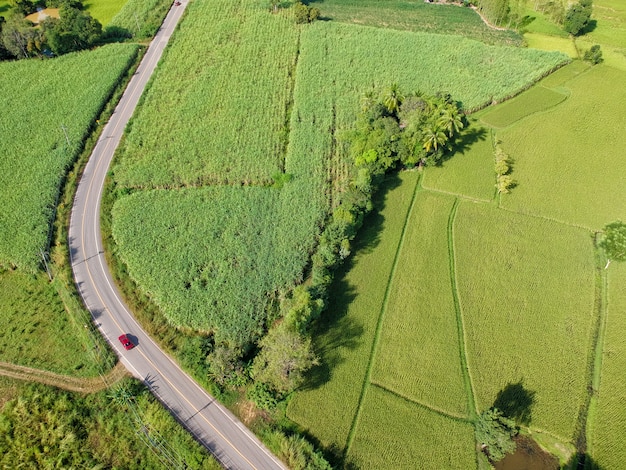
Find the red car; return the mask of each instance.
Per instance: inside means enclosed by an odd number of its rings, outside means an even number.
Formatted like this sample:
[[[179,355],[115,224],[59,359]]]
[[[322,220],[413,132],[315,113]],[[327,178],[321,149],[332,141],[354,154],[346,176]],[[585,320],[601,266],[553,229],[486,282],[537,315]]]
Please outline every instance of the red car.
[[[122,334],[118,339],[126,350],[130,350],[131,349],[135,346],[129,339],[126,334]]]

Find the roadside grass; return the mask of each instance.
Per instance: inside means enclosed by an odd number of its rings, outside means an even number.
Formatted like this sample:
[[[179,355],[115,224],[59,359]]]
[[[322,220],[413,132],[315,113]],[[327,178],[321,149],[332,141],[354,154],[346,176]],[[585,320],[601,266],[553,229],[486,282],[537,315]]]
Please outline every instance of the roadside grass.
[[[416,468],[427,470],[450,469],[467,470],[477,467],[473,427],[470,423],[452,419],[409,402],[377,387],[373,386],[368,389],[363,406],[363,411],[357,426],[356,436],[348,454],[348,459],[356,464],[357,468],[372,469],[392,468],[412,470]]]
[[[474,116],[468,117],[469,125],[462,131],[460,141],[454,155],[439,166],[425,168],[421,183],[424,188],[453,194],[468,198],[486,201],[493,200],[495,193],[495,183],[493,137],[491,129],[481,124]]]
[[[105,27],[109,24],[114,16],[117,15],[127,2],[127,0],[85,0],[83,4],[84,9],[91,14],[92,17],[96,19]]]
[[[0,140],[0,185],[0,266],[7,268],[16,266],[29,271],[37,271],[41,262],[40,250],[46,250],[50,239],[50,230],[61,185],[69,168],[82,150],[83,141],[91,131],[96,119],[137,54],[137,46],[112,44],[94,50],[70,54],[49,61],[29,60],[0,63],[0,74],[3,78],[3,92],[0,98],[0,106],[6,111],[0,114],[0,132],[7,137]]]
[[[519,95],[511,100],[506,102],[487,113],[481,115],[481,121],[490,126],[496,128],[505,128],[526,117],[538,112],[545,111],[557,105],[567,99],[567,95],[540,85],[537,85]]]
[[[308,378],[306,389],[300,391],[291,398],[287,408],[287,416],[319,440],[322,446],[340,454],[344,452],[350,430],[357,411],[374,341],[374,335],[382,307],[393,263],[418,177],[418,172],[407,172],[388,180],[378,194],[377,210],[368,216],[356,242],[351,259],[337,273],[329,294],[330,303],[320,319],[314,333],[315,348],[321,359],[321,365],[311,371]]]
[[[624,406],[624,396],[626,396],[626,385],[623,379],[626,366],[626,345],[624,341],[624,332],[626,328],[626,317],[624,313],[626,309],[626,264],[620,263],[612,263],[607,271],[608,279],[608,305],[607,320],[602,358],[600,387],[594,398],[595,403],[590,413],[589,426],[589,448],[591,455],[601,469],[620,468],[626,460],[626,446],[623,437],[626,432],[626,410]]]
[[[581,229],[497,209],[490,205],[460,202],[454,228],[458,290],[467,341],[468,365],[474,386],[479,413],[493,405],[532,428],[549,431],[566,442],[574,436],[579,410],[585,399],[587,388],[587,374],[593,330],[596,321],[594,281],[595,262],[590,232]]]
[[[558,106],[546,112],[527,117],[523,123],[498,132],[504,150],[514,161],[514,174],[518,185],[511,194],[501,196],[501,207],[524,213],[542,216],[593,229],[598,229],[608,222],[619,218],[626,219],[626,187],[623,183],[623,176],[626,172],[626,134],[615,130],[626,129],[626,115],[622,112],[626,105],[626,88],[618,85],[626,82],[626,72],[599,65],[569,81],[566,85],[571,91],[570,97]]]
[[[144,95],[142,104],[132,121],[125,142],[125,148],[114,169],[116,182],[122,186],[137,188],[171,188],[212,184],[270,184],[273,175],[283,171],[288,107],[291,91],[291,80],[298,44],[298,29],[287,15],[274,15],[250,2],[219,1],[206,3],[196,2],[189,5],[186,18],[175,33],[175,39],[164,55],[157,74]]]
[[[2,291],[0,298],[0,360],[22,365],[75,376],[85,377],[98,375],[101,369],[92,349],[95,345],[85,337],[84,324],[78,324],[66,310],[53,284],[49,283],[46,273],[30,274],[19,271],[5,271],[0,274],[0,284]]]
[[[195,441],[142,385],[132,379],[125,379],[121,386],[131,393],[132,400],[122,404],[111,397],[119,395],[120,384],[114,389],[87,395],[68,392],[39,384],[20,382],[0,376],[0,420],[2,431],[0,435],[0,464],[5,468],[14,468],[16,463],[28,468],[122,468],[130,470],[156,469],[164,467],[215,470],[221,468],[208,452]]]
[[[450,264],[448,246],[448,221],[454,201],[454,197],[422,191],[417,195],[409,217],[389,294],[371,381],[406,398],[456,416],[466,417],[468,413],[468,401],[461,368],[460,347],[450,276]]]
[[[479,15],[469,8],[465,8],[454,5],[446,5],[428,4],[421,0],[410,0],[406,1],[394,0],[381,2],[376,0],[327,0],[319,4],[322,17],[340,22],[402,30],[458,35],[492,44],[521,45],[521,35],[510,30],[502,31],[489,28],[482,20]]]

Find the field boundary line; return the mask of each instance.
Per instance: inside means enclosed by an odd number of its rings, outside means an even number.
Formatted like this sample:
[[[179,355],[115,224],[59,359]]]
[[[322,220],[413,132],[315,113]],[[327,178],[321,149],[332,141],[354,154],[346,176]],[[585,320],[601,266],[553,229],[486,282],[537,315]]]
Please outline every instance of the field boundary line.
[[[460,421],[467,423],[471,423],[471,420],[466,416],[447,411],[443,409],[420,401],[409,397],[391,389],[376,381],[371,381],[370,383],[371,385],[397,397],[409,403],[423,408],[448,418]]]
[[[91,378],[79,378],[71,376],[59,374],[41,369],[37,369],[5,362],[0,362],[0,375],[28,382],[36,382],[55,387],[69,391],[83,393],[92,393],[104,390],[108,388],[115,383],[128,376],[126,369],[121,362],[118,362],[112,370],[105,375]]]
[[[438,193],[456,197],[457,198],[470,201],[470,202],[481,203],[493,203],[493,200],[490,200],[468,196],[463,194],[429,187],[425,186],[421,182],[421,186],[424,191],[430,191],[434,193]]]
[[[454,242],[454,224],[460,199],[455,199],[448,218],[448,225],[447,229],[448,237],[448,250],[451,288],[456,317],[458,340],[458,349],[460,357],[462,374],[465,385],[468,403],[470,418],[475,418],[478,413],[475,396],[475,392],[467,359],[467,343],[464,323],[457,286],[456,273],[456,264]]]
[[[504,207],[499,202],[498,209],[511,213],[514,213],[519,215],[531,217],[540,219],[556,223],[562,225],[585,230],[592,233],[596,233],[596,230],[590,227],[584,225],[568,222],[558,219],[533,213],[523,212],[522,211]]]
[[[390,288],[393,283],[399,255],[403,245],[407,225],[413,210],[417,194],[420,190],[420,185],[421,175],[418,175],[413,191],[411,202],[404,221],[394,257],[391,270],[386,287],[381,308],[378,319],[369,357],[367,368],[358,402],[357,409],[351,424],[345,448],[345,455],[347,455],[354,440],[356,429],[362,410],[363,402],[368,388],[370,384],[371,375],[376,351],[377,350],[385,314],[388,302]]]
[[[595,275],[596,287],[596,293],[594,301],[595,324],[591,340],[589,363],[587,373],[587,392],[585,402],[581,409],[577,424],[581,428],[576,430],[580,433],[576,440],[577,451],[584,453],[589,453],[590,432],[593,427],[593,420],[597,403],[597,399],[600,388],[605,336],[608,320],[608,286],[609,282],[607,270],[604,268],[605,260],[597,245],[599,233],[595,233],[593,241],[596,261]]]

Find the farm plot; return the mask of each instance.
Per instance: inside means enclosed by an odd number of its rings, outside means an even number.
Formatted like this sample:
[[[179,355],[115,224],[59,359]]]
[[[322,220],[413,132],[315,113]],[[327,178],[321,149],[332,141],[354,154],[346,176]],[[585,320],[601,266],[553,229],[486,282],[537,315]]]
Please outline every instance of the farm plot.
[[[323,446],[333,446],[340,450],[344,449],[359,403],[359,397],[364,384],[375,334],[395,256],[418,177],[417,173],[404,173],[397,179],[389,180],[379,195],[385,194],[375,205],[379,211],[368,216],[356,247],[354,257],[336,278],[329,296],[331,300],[319,323],[318,329],[314,335],[316,349],[322,358],[322,365],[309,376],[309,389],[297,393],[290,401],[287,410],[287,415],[317,437]]]
[[[372,382],[412,400],[461,417],[467,416],[468,402],[461,367],[460,343],[450,276],[450,263],[448,245],[448,221],[454,201],[453,197],[427,192],[420,192],[417,196],[409,217],[388,297],[379,345],[372,374]]]
[[[626,410],[624,406],[624,396],[626,396],[626,385],[624,381],[624,371],[626,367],[626,345],[624,341],[624,332],[626,328],[626,317],[624,313],[626,309],[626,264],[615,263],[610,266],[608,273],[608,306],[606,330],[606,334],[604,342],[600,388],[597,394],[595,411],[590,417],[589,425],[591,429],[590,436],[590,443],[591,455],[600,468],[608,469],[621,467],[626,460],[626,444],[623,437],[626,432]]]
[[[225,186],[171,191],[156,190],[139,192],[121,199],[115,204],[113,234],[118,243],[121,257],[128,265],[131,276],[137,280],[160,307],[173,325],[182,325],[204,331],[216,332],[216,342],[225,341],[234,346],[244,345],[259,335],[264,327],[267,293],[291,280],[294,273],[285,270],[284,260],[290,260],[292,253],[278,250],[274,243],[278,237],[273,217],[280,192],[263,188],[237,188]]]
[[[355,463],[358,468],[371,469],[391,468],[412,470],[416,468],[427,470],[449,469],[468,470],[477,467],[473,426],[469,423],[451,419],[411,403],[374,386],[369,389],[363,405],[364,409],[357,426],[357,433],[348,455],[349,461]]]
[[[125,0],[120,4],[116,5],[115,15],[111,18],[110,16],[113,11],[113,2],[100,0],[95,0],[89,7],[90,11],[102,9],[103,19],[93,13],[108,29],[107,34],[113,35],[126,36],[131,36],[136,39],[145,38],[150,38],[156,33],[173,2],[168,0]],[[105,21],[104,15],[107,15]]]
[[[99,368],[89,350],[94,346],[87,338],[82,324],[76,325],[60,299],[53,284],[49,283],[46,275],[42,273],[34,275],[17,270],[0,273],[0,356],[2,361],[74,376],[97,376]]]
[[[298,31],[290,17],[271,14],[251,1],[241,2],[192,2],[171,46],[164,57],[158,74],[146,94],[144,102],[127,135],[125,150],[115,170],[116,181],[123,186],[141,188],[179,187],[206,184],[263,184],[271,182],[272,176],[284,170],[287,116],[298,43]]]
[[[0,114],[0,153],[3,157],[0,162],[0,267],[15,266],[29,270],[36,270],[40,262],[40,250],[45,249],[61,182],[95,120],[123,73],[127,70],[137,51],[136,45],[116,45],[103,46],[95,50],[71,54],[48,61],[27,60],[0,63],[0,74],[3,78],[3,92],[0,98],[0,107],[6,111]]]
[[[458,148],[451,159],[443,162],[441,166],[425,168],[422,187],[484,201],[489,201],[493,199],[495,191],[494,157],[493,136],[491,129],[480,124],[476,118],[470,118],[468,127],[462,131]]]
[[[514,177],[519,184],[510,195],[503,196],[501,202],[502,206],[516,211],[555,219],[591,228],[600,228],[609,221],[620,218],[626,220],[626,187],[622,178],[626,171],[626,134],[617,130],[626,129],[626,116],[623,111],[626,105],[626,88],[616,85],[626,82],[626,72],[600,65],[592,68],[567,82],[566,86],[571,89],[571,96],[565,101],[547,112],[528,117],[521,125],[514,125],[498,133],[503,149],[514,159]]]
[[[478,14],[468,8],[462,8],[452,5],[428,4],[421,0],[400,1],[396,0],[381,2],[377,0],[325,0],[321,6],[322,16],[336,21],[355,24],[422,32],[459,35],[478,40],[489,44],[512,45],[522,45],[521,35],[509,30],[500,31],[487,27]]]
[[[461,202],[454,225],[454,243],[460,304],[465,328],[469,370],[473,381],[479,412],[495,405],[532,428],[546,430],[566,441],[572,440],[579,411],[586,392],[591,337],[596,318],[594,310],[594,256],[590,234],[584,230],[544,220],[498,210],[492,206]]]

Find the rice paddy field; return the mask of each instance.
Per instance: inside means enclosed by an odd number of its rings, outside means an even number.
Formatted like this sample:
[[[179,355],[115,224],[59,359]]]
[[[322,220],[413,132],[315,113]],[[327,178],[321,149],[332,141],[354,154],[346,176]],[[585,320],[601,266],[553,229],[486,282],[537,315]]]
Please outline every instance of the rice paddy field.
[[[7,137],[0,140],[0,201],[0,267],[16,267],[36,272],[41,261],[40,250],[46,250],[50,231],[61,183],[69,167],[76,158],[83,141],[118,82],[129,67],[137,52],[136,45],[113,44],[89,51],[66,55],[52,61],[26,60],[0,63],[0,74],[3,78],[3,92],[0,96],[0,107],[11,112],[0,113],[0,134]]]
[[[622,438],[626,429],[626,412],[623,399],[626,394],[625,385],[623,379],[623,372],[626,366],[626,346],[623,336],[626,320],[623,314],[626,308],[626,265],[620,264],[612,264],[608,271],[608,287],[607,296],[608,304],[602,360],[600,388],[595,400],[595,405],[592,424],[589,435],[591,453],[600,468],[610,469],[620,467],[626,459],[626,447]]]
[[[626,187],[623,183],[623,176],[626,170],[626,135],[616,130],[626,128],[626,117],[622,111],[626,105],[626,89],[614,85],[626,81],[626,72],[606,66],[600,65],[579,74],[564,84],[570,90],[571,96],[562,103],[548,111],[526,118],[522,125],[510,127],[497,133],[503,148],[515,161],[513,175],[520,183],[514,192],[502,198],[501,205],[507,209],[548,218],[597,230],[612,220],[626,217]]]

